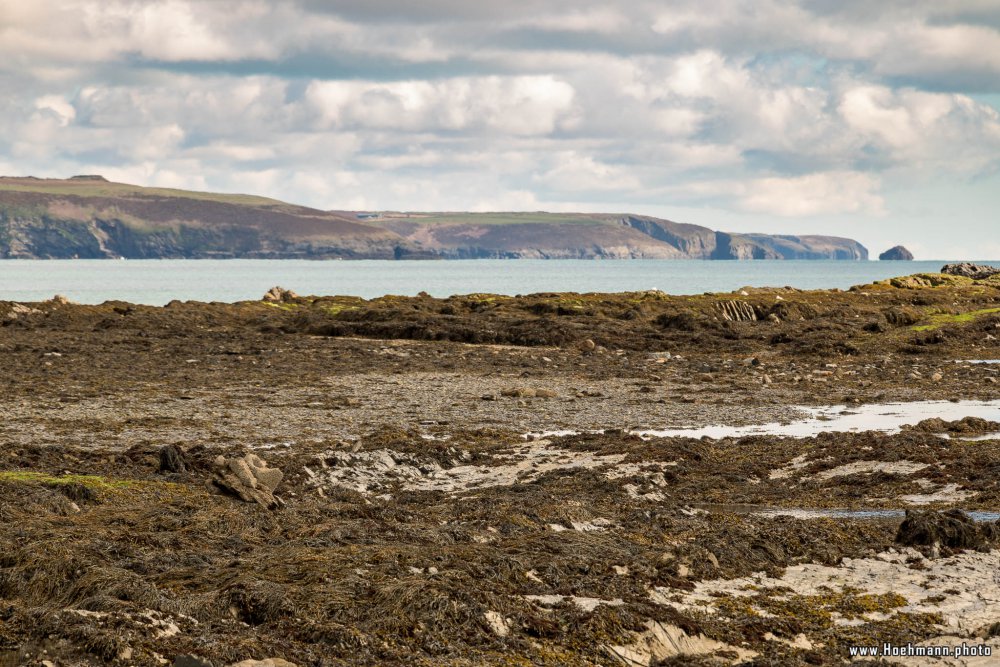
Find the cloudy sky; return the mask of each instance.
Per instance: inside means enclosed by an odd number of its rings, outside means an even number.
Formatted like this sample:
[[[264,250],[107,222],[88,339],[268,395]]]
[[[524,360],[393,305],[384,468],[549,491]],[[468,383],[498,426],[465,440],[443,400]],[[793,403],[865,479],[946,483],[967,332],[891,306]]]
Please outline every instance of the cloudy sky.
[[[858,238],[875,253],[902,242],[922,258],[1000,258],[1000,3],[996,0],[748,0],[744,1],[532,0],[480,3],[463,0],[191,0],[0,0],[0,174],[58,177],[87,172],[139,184],[262,194],[326,209],[603,211],[645,213],[732,231],[834,234]]]

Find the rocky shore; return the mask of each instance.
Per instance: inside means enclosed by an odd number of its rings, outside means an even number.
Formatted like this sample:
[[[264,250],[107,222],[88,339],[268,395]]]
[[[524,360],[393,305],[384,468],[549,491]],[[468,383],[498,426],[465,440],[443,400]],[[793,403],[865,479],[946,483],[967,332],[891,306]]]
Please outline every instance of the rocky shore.
[[[231,304],[174,303],[158,308],[115,302],[85,307],[62,300],[0,305],[0,665],[299,665],[515,665],[862,664],[850,647],[973,647],[1000,656],[999,528],[1000,386],[1000,314],[1000,280],[994,275],[957,270],[898,278],[845,291],[761,289],[679,298],[660,293],[358,298],[304,297],[279,289],[260,301]],[[899,664],[993,664],[984,656],[899,659]],[[705,438],[696,429],[710,425],[734,427]],[[750,433],[738,427],[770,423],[777,427]]]

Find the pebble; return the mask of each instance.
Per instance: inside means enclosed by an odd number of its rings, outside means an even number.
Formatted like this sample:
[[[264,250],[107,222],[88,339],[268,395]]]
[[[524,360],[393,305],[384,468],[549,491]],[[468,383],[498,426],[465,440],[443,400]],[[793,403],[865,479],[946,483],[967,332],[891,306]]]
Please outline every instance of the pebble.
[[[585,339],[578,342],[576,347],[582,352],[591,352],[595,350],[596,346],[595,342],[590,339]]]

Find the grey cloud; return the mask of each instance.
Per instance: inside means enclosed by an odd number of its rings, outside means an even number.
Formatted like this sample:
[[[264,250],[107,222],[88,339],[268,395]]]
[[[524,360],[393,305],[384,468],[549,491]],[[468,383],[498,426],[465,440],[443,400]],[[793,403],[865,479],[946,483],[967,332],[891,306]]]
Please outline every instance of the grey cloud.
[[[512,16],[529,16],[543,12],[560,11],[575,9],[588,4],[592,6],[603,4],[596,2],[579,2],[575,0],[508,0],[502,3],[486,2],[471,2],[463,0],[302,0],[296,4],[308,11],[332,14],[355,20],[376,23],[388,23],[411,22],[425,23],[505,20]]]
[[[1000,76],[988,50],[997,22],[995,6],[986,2],[754,1],[716,3],[707,11],[702,2],[587,2],[516,0],[504,4],[443,0],[412,2],[381,0],[267,4],[225,0],[162,3],[125,0],[51,0],[51,12],[19,13],[0,38],[0,86],[11,93],[0,99],[0,169],[51,175],[102,170],[110,177],[161,185],[258,192],[327,208],[549,208],[558,210],[643,207],[651,213],[682,205],[729,211],[729,215],[850,215],[878,221],[893,200],[882,191],[930,178],[990,186],[1000,155],[1000,113],[966,95],[996,90]],[[191,31],[177,38],[167,25],[151,25],[149,17],[177,17]],[[117,17],[79,27],[82,8],[99,18],[112,5]],[[962,35],[986,36],[981,50],[964,48]]]

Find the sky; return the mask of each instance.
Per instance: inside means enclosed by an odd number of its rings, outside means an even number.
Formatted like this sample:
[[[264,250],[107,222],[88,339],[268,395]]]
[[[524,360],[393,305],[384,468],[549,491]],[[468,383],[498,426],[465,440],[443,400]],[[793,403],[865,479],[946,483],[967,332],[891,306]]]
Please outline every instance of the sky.
[[[193,0],[0,0],[0,174],[56,177],[91,173],[134,184],[258,194],[325,209],[444,211],[534,210],[642,213],[729,231],[839,235],[859,239],[875,254],[901,242],[920,259],[1000,259],[1000,0],[738,0],[655,2],[640,0],[508,0],[497,4],[456,0]]]

